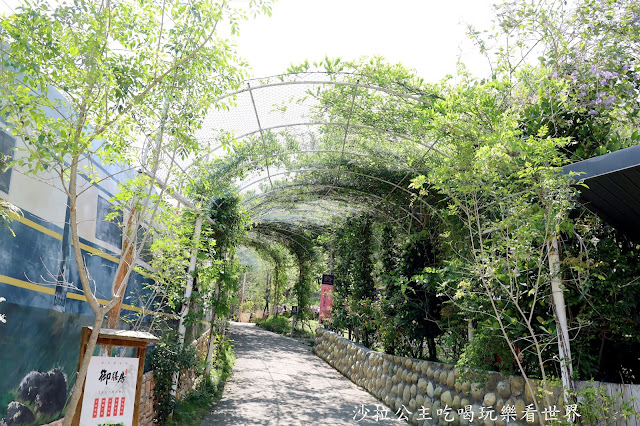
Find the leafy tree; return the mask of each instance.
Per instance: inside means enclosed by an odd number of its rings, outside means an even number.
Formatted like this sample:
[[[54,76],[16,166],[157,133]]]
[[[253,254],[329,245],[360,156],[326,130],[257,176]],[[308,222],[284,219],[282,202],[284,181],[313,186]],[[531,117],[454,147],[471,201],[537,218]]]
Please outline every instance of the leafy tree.
[[[520,110],[517,103],[503,97],[504,83],[498,81],[482,84],[467,79],[462,85],[443,90],[443,99],[436,104],[431,127],[434,138],[442,141],[440,147],[448,154],[426,177],[414,179],[412,186],[420,187],[427,181],[431,184],[430,191],[437,191],[446,197],[447,212],[464,224],[467,235],[464,241],[466,249],[456,240],[451,251],[456,254],[445,261],[446,267],[465,278],[455,282],[444,282],[442,289],[465,310],[485,313],[486,326],[501,334],[518,370],[525,378],[530,374],[538,375],[545,381],[549,376],[546,351],[548,342],[555,338],[555,323],[546,301],[551,293],[550,283],[553,278],[548,262],[549,247],[555,233],[568,226],[568,212],[572,192],[568,178],[559,176],[558,168],[564,160],[558,151],[568,140],[551,138],[542,132],[535,137],[524,137],[519,129]],[[529,354],[537,361],[534,370],[527,370],[522,353]],[[538,314],[543,308],[547,313]]]
[[[185,278],[185,272],[188,268],[189,260],[189,251],[193,244],[192,240],[194,221],[192,215],[185,212],[179,215],[174,215],[172,211],[168,211],[172,220],[163,221],[164,228],[156,232],[150,248],[151,254],[149,264],[151,268],[150,272],[138,265],[139,272],[150,277],[152,281],[146,285],[147,292],[140,301],[143,311],[136,319],[134,329],[140,329],[147,316],[152,314],[152,318],[148,325],[148,330],[159,332],[166,330],[171,326],[166,322],[175,320],[174,315],[178,315],[183,301]]]
[[[592,379],[610,382],[634,383],[637,370],[637,349],[640,344],[637,335],[640,328],[640,318],[637,313],[640,301],[636,282],[638,274],[638,245],[603,224],[593,215],[585,215],[576,223],[577,234],[585,246],[565,244],[564,268],[567,278],[567,288],[569,292],[568,305],[577,333],[572,343],[576,349],[575,367],[576,373],[581,379]]]
[[[282,295],[288,280],[288,267],[290,263],[289,253],[285,246],[281,243],[270,240],[263,237],[249,237],[245,243],[251,246],[263,259],[267,260],[267,264],[266,285],[265,290],[262,294],[264,297],[264,312],[270,315],[277,316],[278,307],[282,299]]]
[[[637,19],[640,9],[637,2],[629,0],[604,1],[585,0],[569,3],[558,0],[538,1],[507,1],[497,6],[495,26],[492,31],[485,33],[472,29],[471,33],[492,65],[495,75],[512,81],[514,89],[527,91],[540,101],[527,103],[520,125],[527,134],[534,136],[545,126],[551,137],[571,137],[571,142],[562,148],[576,159],[584,159],[637,144],[639,139],[637,130],[640,102],[637,97],[639,76],[637,49],[640,33]]]
[[[196,348],[190,345],[183,347],[174,333],[163,337],[162,341],[157,345],[150,358],[150,363],[154,373],[155,382],[154,395],[154,407],[156,415],[156,421],[160,424],[166,424],[174,409],[177,401],[175,395],[172,391],[173,385],[173,377],[182,370],[192,368],[198,366],[198,356]]]
[[[546,0],[541,2],[506,2],[499,7],[494,31],[482,40],[476,32],[478,42],[490,58],[496,75],[511,78],[511,100],[514,92],[528,93],[528,102],[523,103],[520,125],[524,135],[534,137],[541,131],[553,137],[567,137],[568,143],[558,148],[574,161],[592,157],[638,144],[639,138],[637,130],[640,109],[638,63],[638,46],[640,31],[637,21],[640,11],[637,2],[624,0],[614,1],[581,0],[573,3]],[[569,301],[570,326],[576,330],[573,343],[578,350],[574,363],[578,377],[585,379],[606,375],[610,379],[621,374],[606,373],[601,369],[605,344],[618,346],[617,355],[633,350],[628,336],[636,334],[637,328],[629,313],[634,310],[634,287],[629,285],[637,258],[633,243],[609,229],[582,208],[576,207],[572,214],[575,226],[563,234],[565,255],[563,274],[567,278],[565,290]],[[602,300],[611,307],[611,296],[623,309],[608,311],[595,300]],[[629,362],[620,360],[608,364],[624,364]],[[626,325],[621,328],[612,324]]]
[[[435,338],[442,334],[440,326],[442,302],[437,295],[437,289],[439,282],[437,274],[432,273],[440,261],[437,251],[437,244],[427,230],[410,236],[403,253],[400,273],[407,279],[402,288],[404,301],[398,308],[398,314],[405,316],[406,331],[405,335],[409,343],[408,347],[412,356],[422,358],[423,344],[426,339],[429,353],[428,359],[435,361],[437,357]]]
[[[126,283],[147,237],[136,243],[137,229],[145,221],[150,227],[162,202],[162,195],[152,191],[160,169],[170,172],[178,157],[185,157],[197,148],[194,132],[208,107],[226,88],[238,83],[242,77],[229,42],[215,37],[218,20],[230,18],[234,31],[237,27],[237,14],[222,3],[205,0],[188,4],[179,1],[143,4],[133,1],[108,2],[102,3],[82,0],[53,7],[44,0],[26,3],[17,13],[2,21],[0,35],[3,40],[0,89],[2,101],[0,111],[13,133],[25,146],[25,155],[17,160],[17,165],[25,167],[29,173],[50,173],[59,180],[59,187],[69,198],[71,231],[75,258],[84,294],[95,315],[94,330],[86,351],[91,355],[105,314],[122,300]],[[83,173],[89,183],[102,179],[91,165],[93,156],[105,163],[139,164],[151,177],[137,177],[139,183],[128,188],[144,188],[125,209],[135,219],[129,230],[124,230],[126,245],[112,287],[111,299],[107,305],[101,305],[92,292],[79,242],[78,212],[82,199]],[[69,425],[77,406],[90,358],[86,356],[80,368],[64,423]],[[257,4],[267,11],[269,5]],[[62,96],[56,96],[54,89],[59,90]]]
[[[20,210],[15,206],[4,199],[0,199],[0,224],[4,226],[14,236],[16,235],[11,228],[10,225],[13,215],[20,214]],[[8,164],[4,156],[0,154],[0,174],[6,171]]]

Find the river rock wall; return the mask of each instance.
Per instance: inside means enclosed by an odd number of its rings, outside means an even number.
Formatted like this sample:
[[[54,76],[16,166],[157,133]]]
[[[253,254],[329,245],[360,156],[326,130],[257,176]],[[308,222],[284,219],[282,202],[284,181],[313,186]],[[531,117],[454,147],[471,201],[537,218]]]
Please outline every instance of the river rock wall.
[[[485,381],[473,383],[467,381],[453,365],[390,355],[374,351],[356,344],[330,331],[318,328],[314,348],[315,353],[353,382],[367,390],[391,409],[390,417],[404,414],[412,425],[473,425],[500,426],[509,424],[514,425],[535,424],[538,420],[538,413],[534,411],[532,420],[527,423],[527,413],[532,411],[534,400],[523,378],[518,376],[505,376],[499,373],[489,373]],[[565,413],[559,391],[555,391],[550,400],[560,412],[559,417]],[[515,411],[514,415],[505,417],[501,414]],[[534,394],[538,393],[532,379]],[[540,411],[545,409],[540,402]],[[504,406],[516,408],[506,410]]]

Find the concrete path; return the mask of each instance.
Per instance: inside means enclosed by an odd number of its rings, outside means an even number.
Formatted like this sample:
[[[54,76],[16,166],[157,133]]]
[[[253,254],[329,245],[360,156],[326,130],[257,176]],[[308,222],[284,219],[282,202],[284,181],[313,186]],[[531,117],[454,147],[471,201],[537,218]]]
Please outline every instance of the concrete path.
[[[382,404],[366,391],[354,384],[310,351],[310,347],[290,338],[284,337],[245,323],[232,323],[230,330],[235,347],[236,363],[233,369],[233,375],[225,386],[224,395],[203,422],[201,426],[220,425],[339,425],[374,424],[401,424],[390,409],[384,414]],[[376,420],[376,409],[379,415]]]

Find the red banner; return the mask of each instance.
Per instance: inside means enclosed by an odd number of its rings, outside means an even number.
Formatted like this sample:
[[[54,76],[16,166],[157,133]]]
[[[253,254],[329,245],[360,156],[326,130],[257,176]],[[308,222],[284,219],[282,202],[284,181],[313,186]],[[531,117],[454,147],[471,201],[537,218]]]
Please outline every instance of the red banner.
[[[321,289],[320,302],[319,323],[322,323],[323,319],[330,319],[331,315],[331,308],[333,304],[332,292],[334,287],[334,285],[322,284]]]

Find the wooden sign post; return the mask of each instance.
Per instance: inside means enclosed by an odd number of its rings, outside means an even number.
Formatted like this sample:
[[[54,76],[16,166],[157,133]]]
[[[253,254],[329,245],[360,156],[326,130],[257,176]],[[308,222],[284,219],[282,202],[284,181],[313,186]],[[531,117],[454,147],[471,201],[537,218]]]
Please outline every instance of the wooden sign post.
[[[139,402],[142,386],[146,348],[149,343],[158,342],[158,338],[152,334],[145,332],[109,329],[101,329],[98,336],[97,345],[109,346],[132,347],[137,348],[138,367],[133,415],[133,425],[138,425],[139,421]],[[86,353],[87,345],[92,332],[92,327],[83,327],[82,331],[78,371]],[[83,391],[79,405],[74,416],[72,426],[80,426],[80,422],[86,382],[83,385]]]

